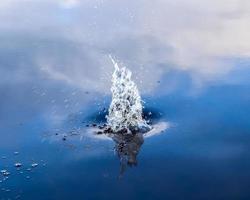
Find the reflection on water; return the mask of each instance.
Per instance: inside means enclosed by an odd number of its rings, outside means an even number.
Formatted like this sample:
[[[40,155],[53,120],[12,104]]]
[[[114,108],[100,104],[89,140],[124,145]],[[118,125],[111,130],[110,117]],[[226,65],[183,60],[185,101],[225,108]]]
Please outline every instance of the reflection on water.
[[[112,138],[115,143],[115,150],[120,160],[120,178],[123,175],[128,165],[129,167],[136,166],[137,164],[137,156],[144,141],[142,133],[138,133],[136,134],[125,134],[127,135],[117,134],[113,135]]]
[[[113,0],[36,0],[0,0],[0,7],[0,199],[50,200],[87,199],[118,199],[122,200],[133,199],[192,199],[250,199],[249,187],[250,171],[250,134],[250,72],[250,36],[250,1],[244,0],[188,0],[121,1]],[[104,134],[96,135],[85,125],[95,123],[103,123],[110,103],[110,88],[113,69],[108,58],[109,53],[113,55],[133,72],[133,79],[137,86],[145,103],[145,112],[151,120],[155,129],[141,137],[141,135],[108,137]],[[122,167],[119,173],[117,157],[113,155],[114,145]],[[140,164],[130,171],[128,166],[137,164],[137,159]],[[126,172],[122,179],[117,180],[117,173],[123,175],[126,168]],[[51,139],[43,139],[46,131]],[[167,129],[173,124],[174,128]],[[31,167],[38,163],[38,167]]]

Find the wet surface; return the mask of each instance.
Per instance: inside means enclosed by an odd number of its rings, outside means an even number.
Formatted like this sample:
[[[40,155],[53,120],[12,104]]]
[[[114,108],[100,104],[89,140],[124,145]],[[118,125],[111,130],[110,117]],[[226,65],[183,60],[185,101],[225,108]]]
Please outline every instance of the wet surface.
[[[23,114],[22,120],[12,121],[8,124],[1,124],[1,130],[8,130],[8,134],[5,138],[5,132],[1,132],[1,198],[44,199],[65,199],[72,198],[79,199],[84,197],[88,199],[109,198],[134,199],[138,198],[155,199],[173,198],[180,199],[186,196],[197,200],[198,193],[200,198],[234,198],[239,197],[243,199],[248,197],[249,161],[249,140],[248,136],[249,126],[248,116],[249,110],[249,102],[248,87],[238,86],[227,86],[225,87],[212,87],[197,98],[174,95],[156,98],[148,98],[147,103],[155,105],[163,111],[160,118],[153,119],[158,121],[165,120],[171,122],[172,126],[163,133],[146,139],[140,136],[135,136],[127,138],[110,138],[110,140],[91,137],[87,134],[96,134],[87,124],[99,122],[88,121],[88,114],[92,112],[94,105],[89,106],[89,112],[67,115],[60,124],[52,125],[47,122],[46,118],[41,119],[38,112],[32,120]],[[11,113],[14,119],[16,113]]]
[[[33,200],[102,199],[249,199],[250,159],[250,97],[249,38],[248,34],[249,6],[247,2],[213,3],[206,1],[202,3],[192,0],[187,3],[181,0],[176,2],[156,0],[153,5],[145,1],[83,1],[23,1],[22,5],[17,0],[9,1],[0,2],[0,158],[0,200],[15,199]],[[144,116],[158,131],[147,135],[119,136],[97,134],[100,125],[105,123],[105,116],[111,100],[110,94],[111,78],[113,70],[112,64],[108,58],[109,53],[133,72],[132,77],[138,87],[145,105]]]

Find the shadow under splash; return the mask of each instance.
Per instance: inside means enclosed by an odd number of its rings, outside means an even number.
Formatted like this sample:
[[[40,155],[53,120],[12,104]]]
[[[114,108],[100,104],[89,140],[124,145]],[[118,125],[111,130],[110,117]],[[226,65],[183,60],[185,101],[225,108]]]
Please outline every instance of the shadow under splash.
[[[135,134],[128,134],[124,135],[120,134],[115,134],[111,137],[115,143],[115,150],[120,160],[120,171],[119,178],[121,178],[128,167],[136,166],[137,164],[137,156],[140,150],[140,149],[144,142],[143,134],[141,133],[137,133]]]

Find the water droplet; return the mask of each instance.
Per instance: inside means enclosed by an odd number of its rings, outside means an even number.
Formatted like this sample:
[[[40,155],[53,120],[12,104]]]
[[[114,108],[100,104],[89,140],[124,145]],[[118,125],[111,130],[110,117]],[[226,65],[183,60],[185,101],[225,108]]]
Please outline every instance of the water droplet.
[[[1,172],[3,176],[9,176],[11,174],[6,170],[4,169],[0,171]]]
[[[18,162],[19,163],[15,163],[15,167],[19,168],[23,165],[22,164]]]
[[[33,168],[37,167],[39,165],[36,163],[32,163],[31,166]]]

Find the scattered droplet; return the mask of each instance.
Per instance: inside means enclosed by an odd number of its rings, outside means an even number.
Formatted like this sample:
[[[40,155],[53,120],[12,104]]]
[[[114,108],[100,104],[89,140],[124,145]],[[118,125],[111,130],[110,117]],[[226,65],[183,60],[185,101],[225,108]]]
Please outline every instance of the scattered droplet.
[[[3,176],[9,176],[11,174],[6,170],[4,169],[0,171],[1,172]]]
[[[39,165],[36,163],[32,163],[31,166],[33,168],[37,167]]]
[[[23,165],[22,164],[18,162],[19,163],[15,163],[15,167],[19,168]]]

